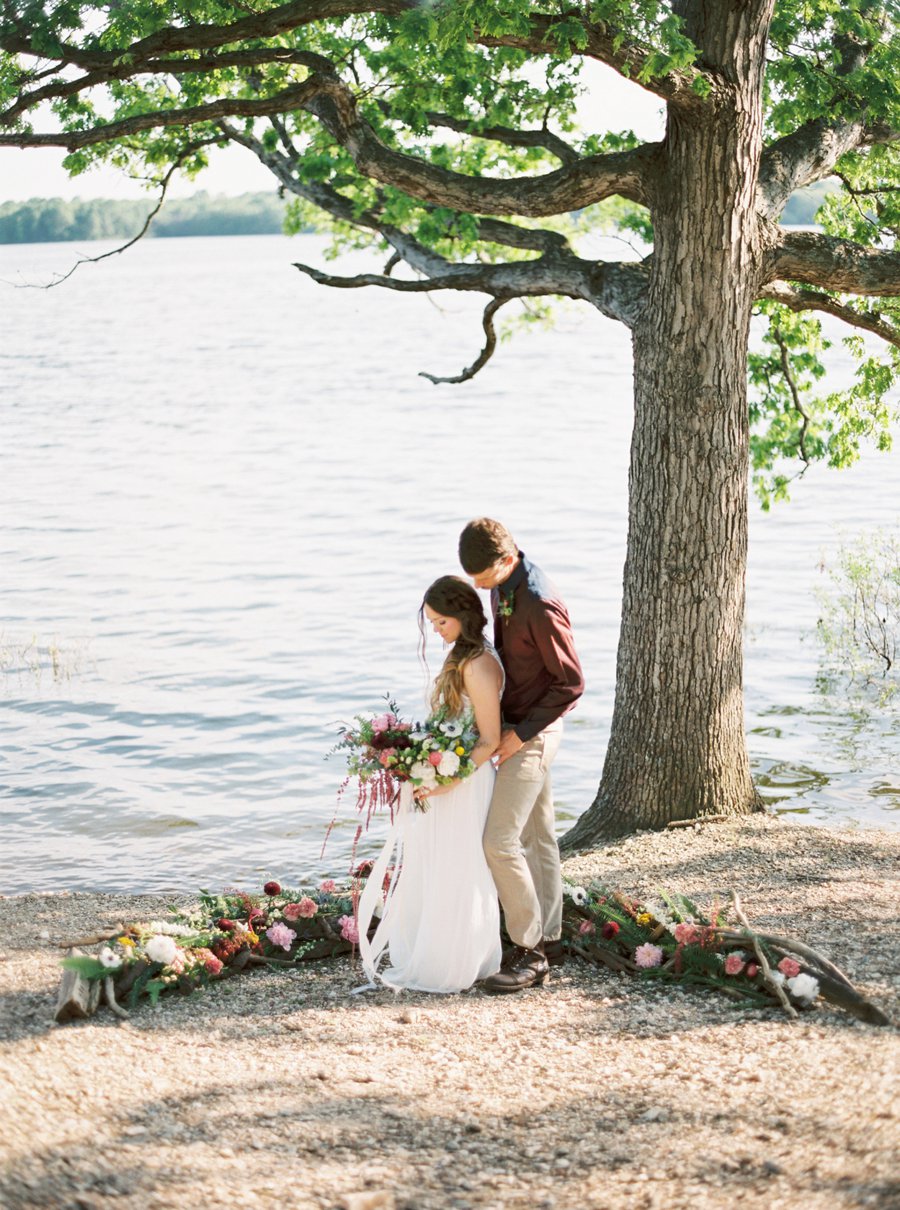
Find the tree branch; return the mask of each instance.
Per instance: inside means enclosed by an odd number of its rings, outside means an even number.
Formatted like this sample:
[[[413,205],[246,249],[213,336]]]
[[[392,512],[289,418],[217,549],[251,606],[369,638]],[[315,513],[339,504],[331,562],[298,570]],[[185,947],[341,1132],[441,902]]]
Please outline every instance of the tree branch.
[[[653,51],[649,48],[623,37],[621,31],[601,23],[591,23],[582,19],[577,11],[565,14],[567,18],[577,18],[584,32],[585,46],[578,48],[578,54],[595,59],[615,69],[639,86],[667,101],[683,106],[697,107],[704,102],[692,87],[694,81],[703,74],[699,71],[674,71],[664,76],[643,77]],[[558,42],[550,32],[560,18],[543,14],[530,16],[528,33],[519,34],[490,35],[477,31],[474,40],[487,47],[513,47],[541,55],[559,56]]]
[[[517,297],[562,296],[589,302],[604,314],[632,328],[645,305],[648,273],[645,266],[628,263],[599,263],[586,261],[572,255],[561,257],[544,257],[531,261],[491,265],[445,262],[442,270],[421,280],[402,279],[377,273],[364,273],[348,277],[329,274],[308,265],[296,262],[295,267],[319,284],[350,289],[374,286],[409,293],[426,293],[444,290],[481,292],[506,301]]]
[[[72,79],[58,78],[47,85],[21,95],[14,104],[0,114],[0,125],[10,125],[21,115],[48,101],[76,95],[102,84],[148,74],[165,74],[180,75],[219,70],[226,67],[252,68],[272,63],[305,66],[314,71],[333,70],[332,64],[322,56],[308,52],[275,47],[267,49],[202,54],[193,58],[149,59],[141,63],[119,61],[90,71],[86,74]]]
[[[627,151],[585,157],[552,172],[538,176],[503,179],[469,177],[384,145],[360,114],[353,93],[335,77],[328,79],[302,108],[317,118],[333,137],[349,153],[360,172],[373,180],[396,187],[421,200],[469,213],[537,217],[579,209],[615,194],[646,204],[648,194],[645,178],[654,166],[661,145],[650,144]]]
[[[287,154],[267,150],[259,139],[236,129],[225,121],[218,123],[229,139],[253,152],[281,183],[286,190],[318,207],[339,222],[373,232],[382,236],[409,265],[417,271],[426,274],[440,273],[451,263],[398,228],[383,222],[371,210],[358,212],[351,202],[332,186],[316,181],[307,182],[302,179],[302,158],[293,148],[281,124],[276,122],[276,129],[290,150]]]
[[[156,111],[137,115],[84,130],[41,134],[16,133],[12,134],[0,134],[0,146],[13,146],[22,148],[55,146],[64,148],[70,152],[80,148],[124,138],[146,130],[175,126],[187,126],[226,117],[258,117],[282,112],[286,109],[303,107],[319,90],[320,82],[315,76],[300,84],[291,86],[267,98],[253,99],[227,98],[193,107]]]
[[[487,363],[495,351],[497,342],[495,329],[493,321],[495,314],[510,300],[503,298],[495,298],[486,306],[482,319],[482,324],[486,339],[485,344],[478,357],[473,363],[458,375],[450,377],[442,377],[433,375],[426,372],[420,372],[420,376],[429,380],[434,384],[459,384],[473,378]]]
[[[816,291],[797,289],[780,282],[768,284],[758,297],[778,302],[795,312],[818,311],[829,314],[857,328],[873,333],[896,347],[900,348],[900,330],[876,311],[858,311],[842,303],[834,296]]]
[[[179,26],[167,26],[127,46],[109,50],[87,49],[69,43],[61,45],[61,53],[55,55],[35,46],[23,21],[16,22],[16,27],[0,32],[0,49],[41,59],[51,59],[87,70],[114,66],[116,60],[127,54],[137,60],[166,54],[212,49],[250,39],[270,39],[317,21],[338,19],[357,14],[399,15],[416,7],[416,0],[295,0],[264,12],[257,12],[229,23],[221,24],[192,23]]]
[[[900,138],[900,133],[881,126],[867,126],[864,120],[835,122],[824,117],[806,123],[764,149],[760,166],[759,195],[762,210],[768,217],[777,218],[792,193],[797,189],[829,176],[842,155],[871,144],[894,141]]]
[[[120,246],[94,257],[80,256],[67,273],[56,276],[54,280],[43,286],[37,288],[47,289],[60,285],[69,279],[79,267],[85,264],[93,264],[123,253],[133,246],[146,235],[154,220],[164,204],[171,179],[187,158],[202,147],[212,145],[219,141],[215,138],[193,141],[182,150],[168,169],[160,182],[160,192],[156,203],[148,214],[141,228],[136,235]],[[24,283],[25,288],[30,287],[33,283]]]
[[[870,249],[852,241],[810,232],[791,232],[782,234],[780,245],[770,254],[766,282],[779,280],[796,281],[849,294],[870,294],[888,297],[900,296],[900,251]]]
[[[508,146],[528,148],[543,148],[558,158],[562,163],[569,164],[576,162],[580,158],[578,152],[559,136],[545,128],[537,130],[520,130],[499,126],[487,126],[479,127],[477,122],[456,118],[448,114],[428,112],[425,116],[430,125],[441,127],[483,139],[500,142]]]
[[[774,323],[771,327],[772,336],[780,351],[780,365],[795,409],[803,419],[798,437],[798,449],[803,468],[795,478],[803,475],[810,465],[810,461],[805,448],[805,438],[810,422],[810,418],[803,406],[800,396],[800,392],[791,367],[789,350],[778,326]]]

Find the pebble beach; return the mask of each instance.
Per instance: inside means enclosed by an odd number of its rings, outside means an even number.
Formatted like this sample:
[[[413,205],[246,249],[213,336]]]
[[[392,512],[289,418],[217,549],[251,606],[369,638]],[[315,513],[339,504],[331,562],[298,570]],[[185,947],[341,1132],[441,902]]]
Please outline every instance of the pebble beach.
[[[721,1207],[900,1208],[900,1045],[896,1028],[867,1025],[820,1001],[794,1023],[774,1009],[757,1009],[705,990],[664,986],[569,960],[543,989],[490,998],[478,989],[449,998],[384,991],[352,994],[362,981],[359,965],[346,957],[283,972],[253,972],[152,1008],[144,1002],[123,1022],[104,1009],[84,1022],[53,1023],[62,943],[125,921],[163,917],[168,901],[160,897],[40,892],[0,899],[0,1112],[0,1206],[13,1210],[79,1210],[248,1207],[313,1210],[455,1210],[538,1207],[542,1210],[704,1210]],[[563,874],[578,884],[597,878],[640,898],[664,886],[710,904],[736,890],[754,927],[803,940],[843,968],[863,993],[896,1021],[900,960],[900,832],[805,827],[767,815],[634,837],[568,859]]]

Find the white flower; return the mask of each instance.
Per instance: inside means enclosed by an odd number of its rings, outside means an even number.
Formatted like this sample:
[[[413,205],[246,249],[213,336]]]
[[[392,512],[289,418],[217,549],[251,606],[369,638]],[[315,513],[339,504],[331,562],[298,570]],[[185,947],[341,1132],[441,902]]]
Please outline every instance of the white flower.
[[[566,888],[573,902],[577,906],[583,906],[587,904],[589,900],[588,892],[580,886]]]
[[[145,947],[145,952],[152,962],[157,962],[167,965],[174,961],[177,951],[177,947],[172,937],[158,933],[148,941]]]
[[[104,946],[100,951],[98,955],[98,959],[105,968],[111,969],[118,968],[122,963],[122,959],[113,952],[108,946]]]
[[[428,761],[416,761],[410,768],[410,775],[412,779],[419,781],[425,786],[430,788],[436,785],[436,774],[434,766]]]
[[[440,724],[440,729],[447,737],[452,738],[458,737],[462,734],[463,728],[462,724],[456,721],[451,720]]]
[[[780,986],[784,985],[785,981],[785,976],[779,971],[775,970],[771,970],[769,976],[769,981],[774,984]]]
[[[460,764],[460,758],[455,752],[448,750],[443,753],[439,765],[437,766],[438,772],[441,776],[454,777],[458,771]]]
[[[189,935],[196,930],[167,921],[151,921],[148,926],[148,930],[156,934],[162,934],[172,936],[178,936]]]
[[[817,979],[805,973],[801,973],[787,980],[787,986],[793,997],[803,1004],[811,1004],[819,994],[819,984]]]
[[[417,743],[419,743],[429,738],[429,734],[427,731],[419,730],[409,732],[410,739]]]

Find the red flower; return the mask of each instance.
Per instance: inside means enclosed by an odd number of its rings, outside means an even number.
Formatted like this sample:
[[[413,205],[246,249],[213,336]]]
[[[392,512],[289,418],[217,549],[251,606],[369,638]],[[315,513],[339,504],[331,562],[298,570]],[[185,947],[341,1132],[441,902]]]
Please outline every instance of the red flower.
[[[235,928],[235,921],[227,918],[220,918],[215,923],[217,928],[223,931],[233,931]]]
[[[601,927],[601,936],[606,939],[610,940],[614,938],[620,930],[619,924],[613,921],[608,921]]]
[[[374,865],[374,861],[369,859],[362,862],[353,870],[353,876],[357,878],[367,878],[371,872]]]
[[[281,885],[276,881],[269,881],[264,885],[263,890],[266,895],[275,896],[281,893]]]
[[[746,974],[748,978],[754,978],[758,973],[758,966],[753,963],[749,963],[746,968]]]
[[[222,963],[228,963],[239,951],[242,947],[242,943],[234,937],[229,938],[223,938],[215,941],[211,947],[212,952]]]

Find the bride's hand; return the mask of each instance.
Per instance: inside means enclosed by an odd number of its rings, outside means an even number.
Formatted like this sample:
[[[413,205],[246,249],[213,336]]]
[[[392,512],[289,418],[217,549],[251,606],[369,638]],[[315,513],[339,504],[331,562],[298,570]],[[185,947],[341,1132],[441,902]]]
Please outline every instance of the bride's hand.
[[[455,788],[459,779],[455,779],[453,782],[443,785],[438,785],[432,788],[418,787],[414,792],[414,797],[423,801],[438,796],[445,794]]]

